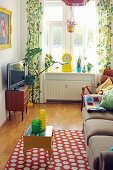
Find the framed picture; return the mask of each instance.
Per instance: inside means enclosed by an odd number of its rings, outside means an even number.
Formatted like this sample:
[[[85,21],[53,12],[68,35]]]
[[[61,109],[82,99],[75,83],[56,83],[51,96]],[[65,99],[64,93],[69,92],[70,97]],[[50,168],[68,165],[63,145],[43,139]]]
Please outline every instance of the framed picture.
[[[11,20],[12,12],[4,8],[0,7],[0,49],[11,48]]]

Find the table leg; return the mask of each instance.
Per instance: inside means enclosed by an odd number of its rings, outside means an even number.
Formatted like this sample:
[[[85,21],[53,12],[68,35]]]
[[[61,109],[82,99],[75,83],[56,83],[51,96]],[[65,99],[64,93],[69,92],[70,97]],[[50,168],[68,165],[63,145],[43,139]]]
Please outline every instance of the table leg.
[[[9,111],[9,120],[11,120],[11,111]]]
[[[48,150],[49,160],[51,164],[51,159],[52,149],[50,150]]]
[[[27,149],[23,148],[24,159],[26,162],[27,156],[26,154],[27,150]]]
[[[23,111],[22,113],[22,122],[23,120]]]
[[[27,104],[26,106],[26,114],[27,112]]]

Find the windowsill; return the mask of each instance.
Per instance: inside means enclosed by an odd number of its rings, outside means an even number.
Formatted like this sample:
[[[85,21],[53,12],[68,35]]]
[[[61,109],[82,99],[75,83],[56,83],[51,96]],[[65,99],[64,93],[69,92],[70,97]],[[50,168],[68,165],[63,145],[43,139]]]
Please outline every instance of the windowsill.
[[[69,72],[46,72],[45,77],[46,80],[50,80],[54,81],[52,80],[61,81],[87,81],[91,80],[93,83],[95,79],[95,74],[93,73],[83,73]]]
[[[84,73],[80,72],[82,73],[72,72],[45,72],[45,74],[49,75],[56,74],[56,75],[61,74],[59,75],[63,74],[62,75],[68,74],[66,75],[95,75],[95,73],[90,72],[92,73]]]

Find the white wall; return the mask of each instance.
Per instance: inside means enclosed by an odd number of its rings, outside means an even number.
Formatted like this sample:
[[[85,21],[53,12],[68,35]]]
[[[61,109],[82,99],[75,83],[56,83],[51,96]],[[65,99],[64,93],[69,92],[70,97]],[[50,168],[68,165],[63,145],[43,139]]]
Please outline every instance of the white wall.
[[[12,48],[1,50],[0,51],[0,127],[5,121],[8,113],[6,112],[5,101],[5,91],[7,87],[6,86],[7,71],[6,67],[8,63],[12,62],[17,61],[20,59],[20,3],[19,1],[21,0],[0,0],[0,6],[9,10],[12,11],[12,20],[11,18],[12,26],[12,33],[11,38]]]
[[[20,52],[20,56],[22,60],[25,56],[25,55],[26,51],[25,53],[27,38],[27,26],[26,11],[25,10],[27,6],[26,3],[26,1],[24,0],[20,0],[20,50],[21,48]]]

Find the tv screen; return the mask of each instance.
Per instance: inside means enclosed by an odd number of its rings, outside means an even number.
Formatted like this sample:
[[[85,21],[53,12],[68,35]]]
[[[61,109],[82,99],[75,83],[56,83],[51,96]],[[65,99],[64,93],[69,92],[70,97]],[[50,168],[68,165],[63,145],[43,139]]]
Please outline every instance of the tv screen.
[[[8,83],[8,89],[15,89],[19,86],[24,84],[25,80],[25,62],[23,61],[18,61],[20,62],[10,63],[7,65]]]

